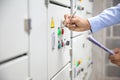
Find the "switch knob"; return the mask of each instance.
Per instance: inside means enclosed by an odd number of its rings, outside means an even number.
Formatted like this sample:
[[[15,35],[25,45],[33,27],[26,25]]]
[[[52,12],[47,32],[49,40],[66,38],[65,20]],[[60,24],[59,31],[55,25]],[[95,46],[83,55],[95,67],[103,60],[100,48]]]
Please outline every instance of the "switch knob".
[[[70,45],[70,41],[66,41],[66,45],[69,46]]]
[[[62,29],[62,36],[64,33],[64,29]]]
[[[84,68],[81,68],[81,71],[84,71]]]
[[[62,43],[62,47],[64,47],[64,42],[62,40],[61,45]]]
[[[79,60],[78,62],[79,66],[81,63]]]
[[[78,62],[80,65],[82,63],[82,59],[81,58]]]
[[[61,49],[62,45],[61,46],[60,41],[58,41],[58,49]]]

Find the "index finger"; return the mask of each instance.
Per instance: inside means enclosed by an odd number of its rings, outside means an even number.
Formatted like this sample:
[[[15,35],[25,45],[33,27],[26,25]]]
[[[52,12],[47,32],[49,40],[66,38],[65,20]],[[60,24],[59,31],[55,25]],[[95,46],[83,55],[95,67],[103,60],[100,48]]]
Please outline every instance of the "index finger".
[[[64,17],[66,19],[70,19],[71,15],[69,14],[65,14]]]

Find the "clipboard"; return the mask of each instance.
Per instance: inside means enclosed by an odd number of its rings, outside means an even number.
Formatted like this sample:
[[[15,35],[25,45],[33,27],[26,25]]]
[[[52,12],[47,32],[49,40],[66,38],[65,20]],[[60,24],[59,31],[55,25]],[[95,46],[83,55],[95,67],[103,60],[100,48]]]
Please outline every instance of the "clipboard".
[[[90,35],[86,38],[89,40],[89,41],[101,48],[108,53],[112,55],[114,54],[114,52],[106,47],[102,44],[96,40]]]

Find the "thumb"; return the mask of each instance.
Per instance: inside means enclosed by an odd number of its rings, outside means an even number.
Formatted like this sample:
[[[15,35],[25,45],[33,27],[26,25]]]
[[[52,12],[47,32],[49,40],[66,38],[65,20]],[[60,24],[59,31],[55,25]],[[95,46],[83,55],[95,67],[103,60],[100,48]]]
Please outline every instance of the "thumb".
[[[113,50],[115,54],[116,54],[120,53],[120,49],[118,48],[116,48]]]
[[[72,17],[70,21],[71,23],[72,24],[76,24],[78,22],[78,18],[74,17],[73,18]]]

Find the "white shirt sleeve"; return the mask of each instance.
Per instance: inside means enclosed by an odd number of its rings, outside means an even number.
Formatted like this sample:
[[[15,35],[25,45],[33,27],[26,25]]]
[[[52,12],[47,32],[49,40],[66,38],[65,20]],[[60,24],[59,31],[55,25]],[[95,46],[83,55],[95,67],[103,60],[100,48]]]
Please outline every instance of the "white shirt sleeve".
[[[99,15],[88,19],[89,23],[90,23],[92,32],[95,32],[105,27],[106,27],[116,24],[120,23],[120,4],[117,5],[117,6],[109,8],[105,10],[100,14]]]

